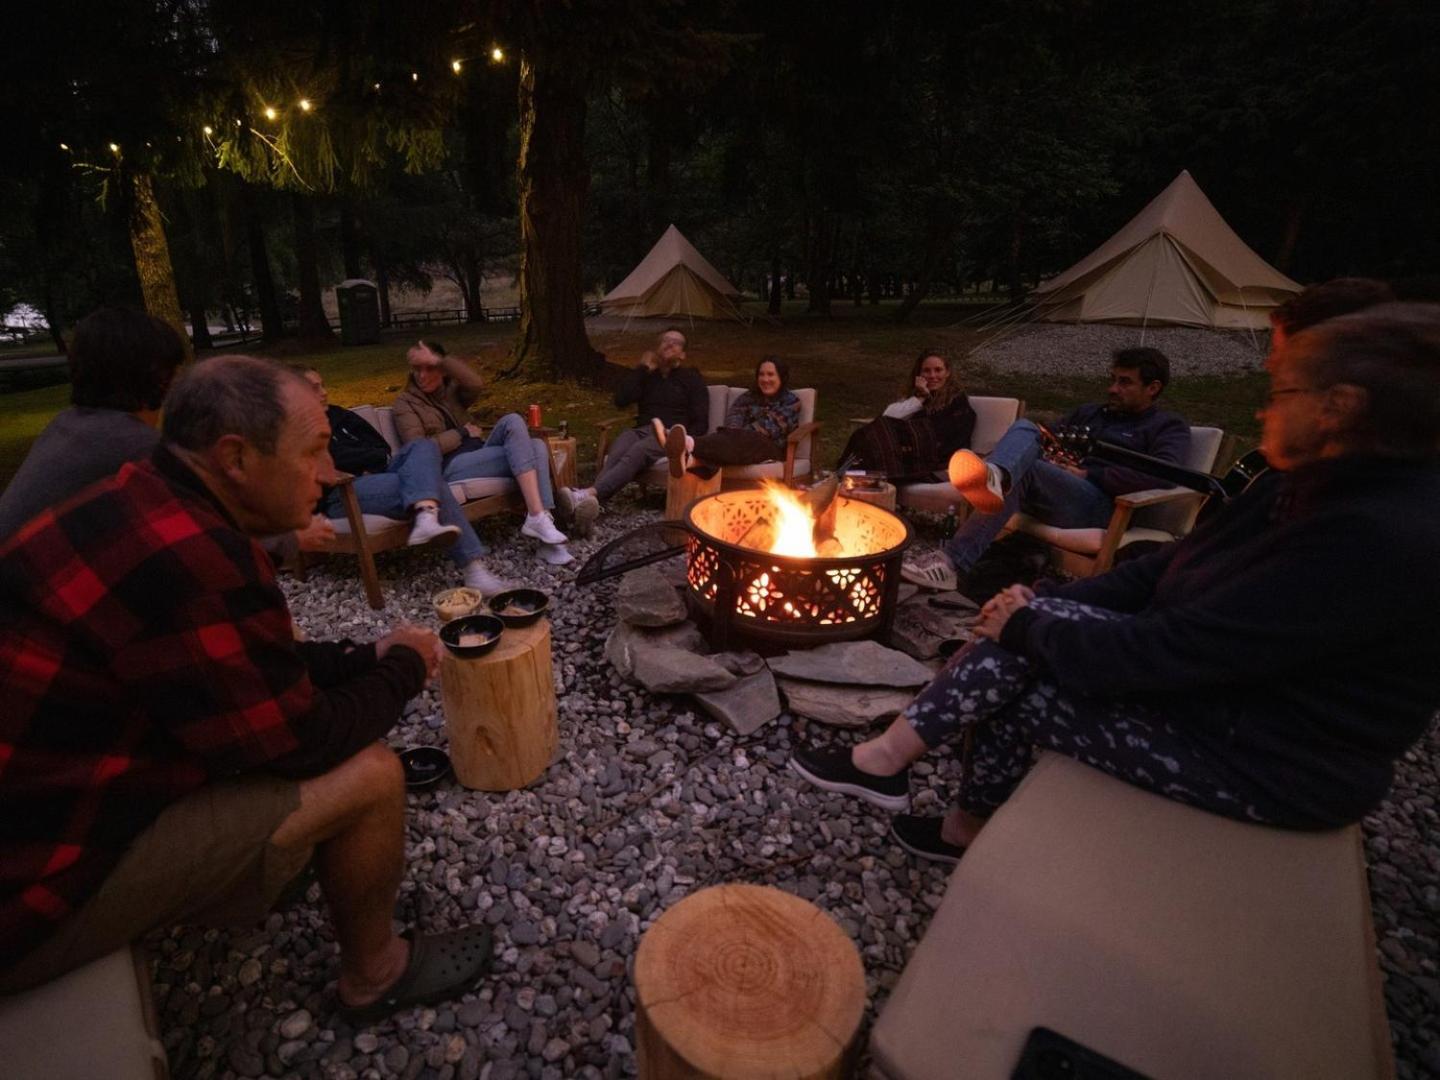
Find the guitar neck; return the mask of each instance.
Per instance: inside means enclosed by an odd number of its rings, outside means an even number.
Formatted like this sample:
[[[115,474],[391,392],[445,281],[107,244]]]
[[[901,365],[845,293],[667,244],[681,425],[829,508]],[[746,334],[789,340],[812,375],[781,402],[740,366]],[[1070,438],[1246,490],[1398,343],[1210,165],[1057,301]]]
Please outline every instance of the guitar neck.
[[[1128,467],[1198,492],[1226,500],[1230,497],[1230,493],[1219,479],[1207,473],[1192,469],[1122,446],[1098,440],[1090,444],[1089,455],[1111,463]]]

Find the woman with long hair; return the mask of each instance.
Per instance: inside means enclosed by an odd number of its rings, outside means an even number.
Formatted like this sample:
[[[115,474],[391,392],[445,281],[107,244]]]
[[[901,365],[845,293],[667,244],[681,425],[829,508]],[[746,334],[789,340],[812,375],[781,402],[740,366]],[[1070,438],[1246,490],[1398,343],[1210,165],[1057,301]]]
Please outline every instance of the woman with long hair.
[[[742,393],[730,406],[723,425],[715,431],[698,437],[689,436],[682,425],[676,425],[667,432],[658,419],[653,421],[657,438],[666,448],[674,469],[681,470],[688,466],[687,455],[693,455],[697,464],[716,466],[750,465],[784,458],[786,438],[799,424],[801,405],[797,396],[788,389],[789,365],[777,356],[765,355],[757,364],[751,388]]]
[[[881,417],[859,428],[848,441],[840,461],[849,463],[848,467],[883,474],[889,479],[898,481],[928,479],[944,468],[952,453],[969,445],[977,418],[948,361],[935,349],[922,351],[913,363],[904,398],[888,406]]]

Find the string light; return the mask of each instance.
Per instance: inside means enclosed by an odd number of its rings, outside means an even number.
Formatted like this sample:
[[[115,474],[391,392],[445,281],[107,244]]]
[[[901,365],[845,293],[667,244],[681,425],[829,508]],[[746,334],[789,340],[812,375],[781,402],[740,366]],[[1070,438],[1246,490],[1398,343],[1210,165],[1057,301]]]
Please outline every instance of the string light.
[[[381,83],[376,81],[373,85],[373,89],[378,92],[381,88]]]
[[[110,142],[108,145],[112,153],[118,154],[120,151],[120,146],[114,142]]]
[[[66,143],[60,141],[59,147],[62,151],[69,152],[70,148]]]
[[[277,111],[272,107],[267,106],[263,111],[265,117],[269,120],[274,121],[277,117]]]
[[[241,119],[237,118],[234,122],[236,127],[244,127]]]
[[[418,82],[419,77],[418,72],[413,72],[412,70],[411,77],[413,82]]]
[[[208,124],[203,127],[203,131],[204,135],[208,137],[213,135],[213,128]]]
[[[451,69],[457,75],[461,73],[462,69],[462,61],[459,59],[455,59],[451,61]]]
[[[491,48],[490,57],[492,61],[498,63],[504,61],[504,51],[498,46]]]
[[[299,108],[304,112],[310,112],[313,106],[309,99],[301,98],[298,103]]]

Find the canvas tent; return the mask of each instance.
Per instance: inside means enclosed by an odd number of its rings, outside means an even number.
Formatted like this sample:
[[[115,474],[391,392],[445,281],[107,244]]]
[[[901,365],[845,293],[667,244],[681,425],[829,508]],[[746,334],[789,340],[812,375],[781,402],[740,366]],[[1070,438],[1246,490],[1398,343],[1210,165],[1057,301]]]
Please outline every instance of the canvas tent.
[[[1053,321],[1183,325],[1225,328],[1265,328],[1270,310],[1301,290],[1301,286],[1270,266],[1235,234],[1188,173],[1184,171],[1137,215],[1094,252],[1036,289],[1037,318]]]
[[[600,308],[606,313],[635,317],[658,316],[682,316],[703,318],[738,317],[736,302],[740,294],[698,251],[672,223],[656,244],[627,277],[603,297]]]

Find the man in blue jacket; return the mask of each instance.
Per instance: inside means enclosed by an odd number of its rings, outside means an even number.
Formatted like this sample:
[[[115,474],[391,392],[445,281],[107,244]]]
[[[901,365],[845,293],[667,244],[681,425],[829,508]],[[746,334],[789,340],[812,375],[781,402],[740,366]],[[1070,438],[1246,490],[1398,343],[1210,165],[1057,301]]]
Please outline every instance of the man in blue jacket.
[[[1034,746],[1064,753],[1147,790],[1224,816],[1292,828],[1330,828],[1357,821],[1386,796],[1396,759],[1425,731],[1440,704],[1440,636],[1433,618],[1440,601],[1440,458],[1440,305],[1386,304],[1287,336],[1268,362],[1272,386],[1261,409],[1262,449],[1273,470],[1186,538],[1099,576],[1062,585],[1012,586],[984,605],[975,642],[954,658],[882,736],[849,749],[801,749],[791,766],[813,784],[899,812],[908,807],[908,765],[942,741],[973,732],[972,766],[956,806],[945,818],[895,817],[891,832],[913,854],[953,862],[1029,769]]]
[[[975,509],[938,554],[906,562],[901,573],[909,581],[928,588],[953,588],[971,570],[1014,513],[1022,511],[1050,525],[1065,528],[1105,527],[1111,516],[1115,496],[1167,485],[1144,473],[1089,457],[1076,464],[1043,460],[1041,430],[1033,421],[1022,419],[1014,422],[986,459],[965,449],[950,460],[950,479]],[[1170,378],[1168,357],[1154,348],[1132,348],[1114,351],[1106,402],[1083,405],[1067,414],[1060,423],[1061,429],[1085,429],[1091,437],[1182,465],[1189,451],[1189,425],[1183,417],[1155,405]]]

